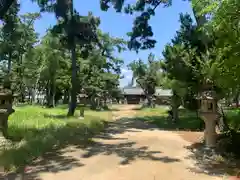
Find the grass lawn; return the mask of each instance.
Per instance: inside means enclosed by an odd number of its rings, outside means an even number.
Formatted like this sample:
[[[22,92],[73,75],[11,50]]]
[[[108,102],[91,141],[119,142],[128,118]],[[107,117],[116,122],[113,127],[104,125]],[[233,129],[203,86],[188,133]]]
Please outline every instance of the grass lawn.
[[[166,108],[159,107],[151,109],[152,108],[145,108],[141,109],[136,112],[136,117],[141,120],[155,124],[160,128],[167,130],[179,130],[194,131],[198,131],[202,130],[202,129],[201,125],[202,121],[201,119],[197,117],[196,112],[192,112],[184,109],[180,109],[179,112],[179,121],[175,124],[167,120],[167,116],[168,116]]]
[[[15,107],[15,113],[12,114],[9,119],[9,127],[8,132],[10,137],[14,139],[22,140],[17,142],[11,143],[3,146],[0,152],[0,165],[4,165],[7,169],[14,170],[23,167],[27,164],[31,164],[33,160],[44,155],[44,153],[63,148],[69,145],[84,145],[91,141],[91,137],[95,134],[101,131],[104,127],[104,121],[108,121],[111,120],[111,111],[107,111],[97,112],[89,110],[85,111],[85,119],[80,119],[76,116],[77,117],[68,118],[66,117],[67,109],[62,107],[58,107],[53,109],[44,108],[37,106],[25,106],[21,107]],[[79,111],[75,113],[79,116]]]
[[[170,123],[172,122],[167,121],[167,116],[168,116],[166,108],[158,107],[156,108],[152,108],[154,109],[148,108],[138,109],[136,112],[136,117],[141,120],[149,122],[155,124],[160,128],[162,128],[168,130],[179,130],[196,131],[203,130],[203,126],[200,124],[204,122],[198,117],[197,116],[196,112],[189,111],[185,109],[180,109],[179,112],[179,121],[175,124]],[[227,120],[228,125],[232,128],[238,131],[240,130],[240,109],[234,108],[233,109],[229,109],[225,111],[225,113]]]
[[[227,120],[230,127],[238,131],[240,131],[240,109],[238,108],[232,108],[234,109],[229,109],[226,114],[227,114]]]

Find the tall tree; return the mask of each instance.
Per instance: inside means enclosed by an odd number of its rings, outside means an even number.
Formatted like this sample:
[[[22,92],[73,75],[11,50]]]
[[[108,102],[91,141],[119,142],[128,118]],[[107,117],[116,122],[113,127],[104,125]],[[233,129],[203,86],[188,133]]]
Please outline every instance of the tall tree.
[[[68,115],[73,117],[77,102],[77,63],[76,48],[76,44],[79,44],[82,49],[82,56],[87,56],[88,50],[92,48],[92,42],[97,41],[97,37],[96,33],[97,27],[100,22],[98,18],[93,17],[91,13],[86,17],[78,15],[80,14],[74,9],[73,0],[67,1],[58,1],[49,3],[49,1],[43,0],[36,0],[40,7],[42,11],[46,11],[50,12],[55,11],[56,16],[59,20],[57,25],[53,29],[53,33],[60,33],[64,35],[62,40],[70,51],[72,60],[71,65],[72,72],[71,79],[71,103],[69,104],[69,108]]]
[[[156,88],[158,81],[159,83],[157,73],[158,73],[160,69],[160,65],[159,61],[156,61],[154,55],[150,53],[148,57],[148,62],[146,65],[142,60],[134,61],[128,65],[129,69],[132,70],[134,75],[136,79],[136,81],[143,90],[147,98],[149,107],[154,107],[154,103],[153,100]]]
[[[2,42],[1,43],[2,49],[1,47],[2,60],[7,60],[7,73],[9,77],[12,69],[12,62],[14,58],[16,58],[17,53],[16,51],[16,47],[18,44],[18,40],[21,38],[19,30],[19,22],[20,20],[17,14],[19,11],[19,9],[20,5],[16,2],[14,2],[11,7],[8,11],[3,17],[4,24],[3,25],[1,35]]]
[[[100,32],[99,30],[98,35],[99,43],[101,43],[101,48],[96,44],[94,49],[89,53],[89,57],[84,60],[81,60],[81,65],[82,67],[80,73],[80,80],[82,83],[81,89],[83,88],[87,92],[88,96],[91,100],[92,108],[101,108],[102,105],[98,103],[101,100],[103,100],[106,108],[106,99],[115,97],[120,95],[118,90],[121,66],[122,66],[123,62],[122,60],[114,56],[114,52],[118,51],[119,52],[125,50],[125,42],[123,39],[111,37],[109,34]]]
[[[193,103],[194,103],[187,107],[195,107],[196,102],[195,98],[198,94],[200,90],[206,74],[207,73],[203,72],[204,66],[206,67],[209,62],[206,57],[207,49],[211,47],[211,41],[207,41],[202,37],[205,37],[203,32],[200,30],[198,25],[194,24],[189,14],[184,14],[186,15],[181,14],[180,17],[181,26],[179,31],[177,31],[176,36],[172,40],[172,44],[167,44],[163,53],[165,59],[164,60],[162,66],[169,79],[171,79],[173,83],[172,90],[173,90],[172,107],[175,122],[178,118],[177,112],[179,107],[182,103],[184,99]],[[183,86],[186,86],[184,93],[178,93],[178,88],[182,89]]]
[[[20,101],[24,103],[25,92],[24,79],[24,71],[23,60],[26,53],[34,48],[34,46],[38,41],[38,35],[35,31],[34,28],[34,24],[35,20],[39,18],[41,14],[37,13],[26,13],[28,14],[21,15],[18,27],[19,27],[19,34],[20,38],[17,43],[15,48],[16,54],[17,52],[16,62],[13,67],[16,72],[15,74],[14,81],[14,85],[13,89],[17,90],[20,95]]]

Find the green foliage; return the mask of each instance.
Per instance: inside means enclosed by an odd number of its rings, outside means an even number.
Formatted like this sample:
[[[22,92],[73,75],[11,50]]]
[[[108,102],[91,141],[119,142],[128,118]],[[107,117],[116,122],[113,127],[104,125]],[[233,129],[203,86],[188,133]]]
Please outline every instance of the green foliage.
[[[122,60],[113,55],[116,51],[120,52],[126,49],[124,40],[120,38],[115,38],[106,33],[101,32],[98,28],[101,19],[94,17],[91,12],[86,16],[81,16],[74,8],[72,1],[64,1],[60,0],[56,1],[36,0],[42,12],[55,12],[57,19],[57,24],[48,30],[46,35],[38,43],[38,36],[34,29],[33,25],[35,20],[41,16],[37,13],[30,13],[19,16],[17,14],[19,10],[19,4],[13,3],[7,14],[4,17],[5,24],[2,28],[1,39],[1,59],[2,63],[1,68],[1,74],[11,76],[12,83],[12,87],[16,92],[20,94],[20,101],[24,103],[26,94],[30,95],[29,99],[33,102],[36,94],[46,94],[46,106],[53,107],[63,95],[66,104],[71,99],[71,105],[69,111],[69,115],[73,115],[77,99],[77,94],[82,90],[86,91],[91,96],[101,95],[104,99],[112,97],[119,97],[120,93],[118,88],[119,83]],[[71,98],[68,95],[71,90]]]
[[[4,74],[1,75],[9,77],[12,82],[12,87],[15,91],[23,96],[25,90],[24,83],[24,75],[25,67],[23,66],[25,58],[25,55],[29,53],[32,49],[35,44],[38,40],[38,35],[34,29],[34,21],[40,16],[39,13],[29,13],[24,15],[18,16],[19,4],[15,2],[11,7],[8,12],[3,19],[5,23],[1,28],[1,33],[0,37],[1,41],[0,45],[1,47],[1,62],[7,66],[0,66],[2,67]]]
[[[177,33],[171,44],[166,45],[165,50],[162,52],[165,58],[162,65],[164,71],[168,78],[175,81],[178,81],[186,87],[185,93],[193,95],[197,95],[201,89],[202,84],[207,80],[211,80],[216,90],[219,90],[221,86],[220,83],[222,75],[221,72],[221,60],[220,56],[216,52],[214,45],[214,40],[205,35],[204,31],[201,30],[198,26],[194,25],[189,15],[180,15],[180,19],[181,25],[180,29]]]
[[[155,124],[160,128],[171,130],[177,130],[196,131],[201,131],[203,127],[200,125],[202,125],[202,121],[198,116],[197,118],[196,113],[188,110],[182,109],[179,110],[179,120],[175,123],[174,124],[167,118],[168,114],[166,109],[159,108],[155,108],[150,110],[148,109],[144,109],[137,112],[136,117],[137,119],[145,121],[151,123]]]
[[[240,129],[239,119],[240,117],[240,112],[238,108],[234,108],[236,109],[230,109],[227,114],[227,121],[230,127],[231,128],[237,131],[239,131]]]
[[[89,53],[89,57],[86,59],[79,59],[80,68],[79,75],[79,81],[82,82],[80,89],[83,89],[86,94],[92,99],[96,98],[101,99],[104,101],[109,98],[117,98],[120,96],[119,85],[119,81],[120,77],[121,69],[123,62],[122,60],[114,56],[113,53],[117,51],[120,52],[125,49],[125,43],[122,39],[113,37],[112,38],[109,34],[98,31],[99,42],[102,44],[104,51],[100,48],[97,47]]]
[[[135,78],[139,86],[143,89],[146,96],[152,96],[154,95],[157,84],[159,81],[158,76],[159,78],[158,73],[160,69],[160,62],[155,60],[155,56],[153,54],[149,54],[148,58],[148,62],[146,65],[140,58],[138,61],[134,61],[128,65],[128,67],[133,73],[133,78]]]
[[[236,74],[238,71],[236,70],[237,66],[236,60],[239,46],[239,36],[237,35],[239,31],[238,25],[240,20],[238,14],[240,6],[239,2],[234,0],[229,0],[223,1],[219,0],[217,1],[205,0],[198,3],[198,6],[203,7],[197,12],[201,15],[210,15],[210,18],[203,28],[211,36],[215,36],[215,45],[217,53],[221,56],[222,69],[223,68],[222,72],[226,75],[235,76],[232,79],[236,80]],[[237,83],[233,81],[232,85]],[[232,78],[226,78],[229,80]],[[231,70],[234,69],[234,71]]]
[[[159,76],[160,72],[160,62],[155,60],[155,57],[151,52],[148,57],[148,62],[145,64],[140,58],[137,62],[136,60],[132,62],[128,65],[128,68],[133,72],[132,83],[132,85],[135,78],[138,86],[142,88],[147,98],[148,102],[148,106],[154,107],[155,105],[153,100],[155,92],[156,87],[160,84]]]
[[[5,70],[8,75],[9,78],[10,76],[12,63],[12,59],[17,57],[17,54],[16,49],[18,45],[18,41],[21,36],[21,32],[19,28],[19,22],[20,20],[17,14],[19,11],[20,5],[16,2],[14,2],[11,7],[8,11],[9,12],[5,14],[3,18],[4,24],[1,28],[2,30],[0,36],[2,40],[1,45],[1,61],[7,61],[7,69]]]
[[[2,0],[0,6],[0,18],[2,19],[5,15],[11,6],[15,1],[13,0]]]
[[[155,15],[155,10],[158,6],[162,5],[163,7],[167,7],[171,5],[172,1],[170,0],[149,0],[147,1],[143,0],[139,0],[134,3],[130,4],[124,4],[127,3],[123,0],[100,0],[101,8],[102,10],[107,11],[111,5],[112,4],[114,8],[117,12],[121,12],[124,8],[124,12],[128,14],[135,14],[137,15],[134,21],[132,31],[127,34],[130,36],[130,40],[128,44],[129,49],[132,49],[137,51],[151,48],[155,47],[156,42],[157,41],[152,38],[153,36],[152,28],[150,24],[149,23],[150,19]]]

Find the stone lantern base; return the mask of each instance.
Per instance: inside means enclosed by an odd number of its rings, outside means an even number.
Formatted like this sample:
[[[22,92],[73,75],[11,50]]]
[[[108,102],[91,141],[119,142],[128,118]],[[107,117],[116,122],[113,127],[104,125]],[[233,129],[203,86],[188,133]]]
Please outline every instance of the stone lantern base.
[[[7,140],[6,139],[3,134],[1,130],[0,133],[0,146],[3,146]]]
[[[208,148],[215,148],[216,144],[217,135],[216,130],[216,124],[218,116],[218,114],[216,113],[205,112],[204,114],[204,112],[200,112],[200,116],[201,116],[205,123],[204,137],[207,149]]]

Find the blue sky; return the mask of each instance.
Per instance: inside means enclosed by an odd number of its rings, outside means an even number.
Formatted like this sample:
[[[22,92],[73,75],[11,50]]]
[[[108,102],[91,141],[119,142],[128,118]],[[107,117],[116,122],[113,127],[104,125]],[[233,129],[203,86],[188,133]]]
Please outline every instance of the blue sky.
[[[156,16],[151,19],[151,23],[154,33],[154,37],[157,41],[156,47],[151,50],[142,51],[137,54],[135,52],[127,51],[120,54],[119,53],[119,57],[123,59],[125,63],[125,65],[122,70],[122,72],[125,78],[121,80],[121,86],[126,85],[131,79],[131,73],[126,67],[127,64],[132,61],[140,58],[146,60],[148,55],[150,52],[154,53],[156,57],[161,58],[162,54],[165,44],[169,42],[174,35],[176,31],[179,27],[179,13],[188,13],[192,15],[191,5],[187,1],[179,0],[173,0],[173,5],[168,8],[163,8],[159,7],[156,12]],[[104,12],[100,10],[99,0],[91,0],[91,1],[75,0],[74,5],[75,7],[81,15],[87,15],[88,11],[92,11],[94,15],[101,18],[101,23],[100,28],[105,32],[109,32],[112,36],[121,37],[127,39],[126,33],[131,31],[133,21],[134,17],[132,16],[121,13],[117,13],[112,9],[107,12]],[[56,23],[55,15],[51,14],[43,14],[40,20],[36,21],[35,26],[36,30],[41,36],[45,34],[47,28]],[[39,11],[38,7],[29,0],[20,0],[21,4],[21,13],[34,12]],[[135,2],[135,0],[125,0],[128,2]]]

